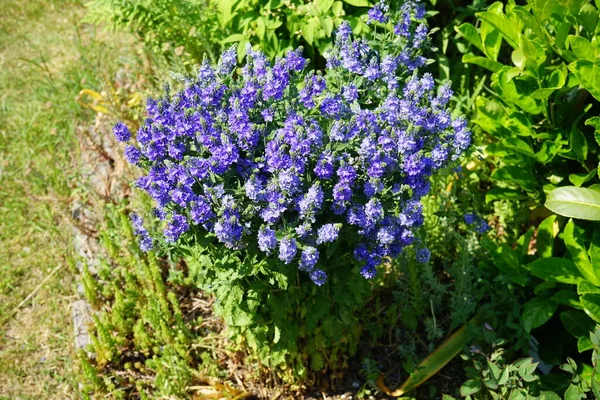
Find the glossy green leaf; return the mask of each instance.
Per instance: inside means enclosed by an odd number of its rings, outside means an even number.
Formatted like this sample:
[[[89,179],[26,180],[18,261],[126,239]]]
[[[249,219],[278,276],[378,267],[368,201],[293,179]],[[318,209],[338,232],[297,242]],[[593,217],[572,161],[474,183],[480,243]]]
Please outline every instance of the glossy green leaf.
[[[578,351],[581,352],[587,351],[592,349],[593,345],[589,337],[583,336],[579,338],[577,342]]]
[[[540,224],[538,228],[536,240],[536,254],[541,258],[545,258],[552,257],[555,236],[556,236],[558,232],[558,228],[556,222],[556,215],[552,215],[544,220]]]
[[[469,23],[464,23],[457,27],[455,25],[455,30],[460,34],[471,44],[481,51],[483,51],[483,45],[478,31],[476,27]]]
[[[479,57],[472,54],[465,54],[462,58],[462,62],[477,65],[493,72],[497,72],[504,66],[498,62],[497,62],[485,57]]]
[[[482,388],[481,382],[478,380],[471,379],[466,381],[461,385],[460,390],[460,394],[462,397],[466,397],[474,394],[480,391]]]
[[[582,281],[578,283],[577,288],[577,293],[580,295],[589,293],[596,294],[600,294],[600,287],[594,285],[587,281]]]
[[[572,335],[577,338],[584,337],[589,337],[589,333],[594,330],[595,323],[585,312],[581,311],[565,311],[560,313],[560,317],[563,324],[567,331]]]
[[[577,309],[581,309],[583,308],[580,302],[578,294],[574,290],[564,289],[566,290],[561,290],[553,295],[551,299],[558,303],[566,305]]]
[[[527,265],[526,268],[534,275],[540,278],[548,281],[571,284],[576,284],[582,281],[584,278],[573,261],[567,259],[555,257],[545,258],[539,259]]]
[[[520,200],[527,199],[529,196],[524,195],[522,191],[518,190],[502,188],[492,188],[486,192],[486,202],[491,202],[499,200]]]
[[[581,186],[595,177],[597,172],[595,169],[588,173],[582,173],[570,174],[569,177],[570,182],[577,187],[581,187]]]
[[[600,226],[596,225],[594,228],[593,234],[589,250],[589,253],[592,265],[596,267],[596,274],[600,269]]]
[[[523,26],[523,22],[515,15],[511,18],[505,14],[497,14],[488,11],[486,12],[475,13],[477,17],[493,26],[500,31],[504,38],[510,46],[517,49],[519,41],[519,36]]]
[[[552,191],[547,197],[545,206],[552,211],[560,215],[572,218],[600,221],[600,192],[588,188],[566,187],[560,187]]]
[[[570,141],[571,147],[576,156],[579,161],[583,163],[587,159],[588,151],[588,146],[586,138],[583,134],[578,128],[574,126],[571,130],[570,137]]]
[[[598,11],[595,7],[590,4],[584,4],[580,11],[577,19],[589,34],[594,34],[598,23]]]
[[[600,68],[597,64],[587,60],[579,60],[570,64],[569,68],[577,77],[582,87],[588,91],[596,100],[600,100]]]
[[[594,62],[596,59],[596,52],[593,46],[586,38],[579,36],[569,35],[569,41],[572,49],[576,56],[580,59],[586,60]]]
[[[541,89],[538,89],[534,91],[531,95],[534,99],[540,100],[544,100],[550,97],[557,89],[555,88],[545,88]]]
[[[492,60],[497,60],[502,42],[502,36],[499,31],[490,24],[485,21],[481,21],[480,30],[480,34],[484,49],[485,54]],[[503,4],[497,1],[488,8],[488,12],[494,14],[503,15]]]
[[[597,322],[600,322],[600,294],[582,294],[581,297],[581,302],[584,307],[584,309],[589,316]]]
[[[535,37],[539,38],[547,42],[547,36],[544,32],[544,30],[540,24],[527,8],[520,6],[514,6],[511,11],[516,14],[523,23],[525,28],[530,30],[534,33]]]
[[[573,220],[569,220],[563,231],[563,237],[565,245],[577,267],[585,278],[591,283],[597,286],[600,286],[600,278],[596,276],[596,274],[587,254],[587,250],[585,246],[585,240],[582,236],[583,234],[576,226]]]
[[[557,309],[557,303],[549,298],[543,297],[536,297],[528,302],[524,305],[522,314],[523,326],[526,332],[531,332],[531,330],[540,326],[549,320]]]
[[[550,18],[553,14],[559,17],[563,17],[567,10],[565,6],[561,4],[558,0],[535,0],[533,9],[533,13],[541,23],[543,23]]]

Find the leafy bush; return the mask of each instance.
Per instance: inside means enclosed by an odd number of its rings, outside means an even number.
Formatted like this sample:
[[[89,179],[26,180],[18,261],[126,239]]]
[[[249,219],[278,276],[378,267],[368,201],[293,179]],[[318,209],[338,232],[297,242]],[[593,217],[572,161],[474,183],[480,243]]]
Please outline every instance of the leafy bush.
[[[282,56],[287,52],[302,45],[312,60],[318,61],[331,46],[331,38],[334,31],[345,19],[352,26],[354,34],[358,35],[369,29],[362,16],[366,14],[371,2],[367,0],[345,0],[339,1],[329,0],[308,2],[300,0],[226,0],[219,2],[219,19],[222,28],[227,30],[232,34],[223,40],[223,43],[238,42],[238,53],[241,58],[245,53],[245,47],[247,43],[257,46],[271,58]]]
[[[373,278],[378,265],[398,256],[403,249],[416,244],[416,260],[426,263],[431,253],[420,245],[414,234],[423,221],[420,200],[429,190],[428,177],[457,158],[470,145],[470,135],[463,118],[452,119],[446,108],[451,92],[446,85],[436,95],[430,74],[420,76],[417,69],[427,61],[421,53],[428,43],[427,28],[421,21],[426,11],[418,2],[406,2],[388,17],[386,5],[379,4],[368,14],[380,32],[373,32],[371,40],[353,39],[348,21],[341,24],[324,73],[306,70],[300,50],[292,51],[271,66],[263,54],[249,49],[246,64],[237,74],[235,48],[225,51],[215,71],[205,61],[197,79],[172,99],[169,94],[148,102],[149,118],[135,136],[140,147],[127,145],[127,159],[149,172],[135,183],[157,200],[159,224],[164,226],[162,245],[177,246],[186,256],[197,285],[216,294],[218,301],[215,311],[227,322],[230,330],[266,365],[290,368],[294,376],[305,376],[307,369],[340,368],[342,358],[356,347],[360,329],[357,311],[363,307],[371,285],[363,278]],[[136,220],[134,226],[146,248],[151,247],[150,233]],[[128,142],[132,135],[124,124],[115,125],[116,138]]]
[[[208,0],[90,0],[85,4],[88,10],[85,20],[94,23],[105,23],[112,28],[127,28],[133,32],[137,33],[152,52],[165,55],[169,58],[180,57],[184,54],[188,54],[192,60],[201,60],[206,53],[215,62],[217,52],[221,49],[218,43],[221,38],[217,20],[214,16],[216,11],[215,6]]]
[[[588,127],[596,123],[597,117],[585,119],[587,112],[598,111],[597,101],[600,97],[600,89],[595,81],[589,78],[593,73],[596,57],[596,30],[599,14],[597,9],[584,0],[571,2],[554,0],[546,2],[529,1],[526,6],[507,5],[505,10],[501,2],[494,3],[487,11],[477,14],[479,29],[467,22],[455,29],[472,47],[463,57],[463,62],[475,64],[492,71],[491,96],[481,96],[476,100],[477,115],[473,120],[483,131],[492,135],[495,140],[484,149],[492,157],[496,168],[491,176],[495,186],[487,194],[488,201],[503,199],[530,199],[539,204],[544,202],[545,194],[560,184],[570,183],[578,187],[595,180],[598,160],[598,144],[594,138],[594,131]],[[503,51],[503,42],[513,50]]]

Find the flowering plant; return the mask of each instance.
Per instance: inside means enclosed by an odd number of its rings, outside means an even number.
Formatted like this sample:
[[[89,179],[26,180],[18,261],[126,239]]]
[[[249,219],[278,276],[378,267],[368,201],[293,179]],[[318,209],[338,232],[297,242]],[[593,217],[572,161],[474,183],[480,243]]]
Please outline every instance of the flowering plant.
[[[407,0],[393,13],[385,2],[378,3],[368,14],[369,23],[375,25],[370,38],[355,38],[347,21],[338,26],[333,47],[326,56],[327,66],[324,71],[308,70],[301,47],[270,63],[262,53],[248,48],[245,65],[236,70],[236,49],[225,50],[215,70],[204,61],[197,78],[171,98],[168,89],[162,98],[148,101],[148,118],[136,134],[137,145],[126,146],[126,158],[148,172],[135,183],[157,202],[156,215],[163,222],[165,242],[199,243],[199,237],[217,240],[219,254],[237,254],[241,260],[251,256],[288,273],[294,264],[317,285],[324,285],[335,271],[353,280],[350,270],[356,266],[364,278],[372,278],[384,258],[396,258],[404,248],[419,242],[414,232],[423,222],[420,198],[429,192],[429,177],[461,154],[471,142],[464,118],[452,119],[447,105],[452,93],[447,84],[436,93],[432,75],[418,72],[427,62],[422,52],[429,47],[428,29],[424,23],[425,9],[417,0]],[[146,250],[152,247],[153,241],[137,216],[133,222]],[[132,135],[124,124],[117,124],[114,131],[118,140],[129,141]],[[417,250],[417,260],[427,262],[429,255],[427,249]],[[356,262],[338,262],[350,253]]]

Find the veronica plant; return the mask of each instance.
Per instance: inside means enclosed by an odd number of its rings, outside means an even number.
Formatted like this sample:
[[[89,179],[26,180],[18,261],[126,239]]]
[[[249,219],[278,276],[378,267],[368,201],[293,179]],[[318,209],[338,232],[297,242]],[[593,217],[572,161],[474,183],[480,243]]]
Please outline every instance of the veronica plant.
[[[163,227],[161,246],[186,248],[200,285],[218,295],[217,309],[237,337],[269,364],[293,366],[300,376],[308,360],[313,369],[337,365],[334,343],[343,355],[355,347],[360,329],[356,312],[365,302],[369,279],[374,277],[383,260],[397,257],[405,247],[417,245],[418,260],[427,262],[429,251],[420,247],[414,231],[423,223],[421,197],[429,193],[429,176],[454,160],[471,144],[465,119],[452,119],[447,107],[452,91],[444,85],[437,93],[432,75],[418,72],[427,63],[423,51],[429,48],[428,29],[423,22],[425,8],[416,0],[396,6],[379,3],[367,14],[374,27],[369,37],[355,38],[347,21],[339,26],[323,72],[308,69],[300,47],[271,64],[261,52],[248,48],[245,65],[237,69],[235,47],[224,52],[215,69],[204,61],[197,78],[173,97],[168,90],[160,99],[148,101],[148,118],[136,134],[137,145],[129,144],[125,150],[128,160],[148,172],[135,182],[157,202],[155,213]],[[132,135],[124,124],[116,124],[115,135],[120,141],[129,141]],[[149,235],[136,218],[136,231],[141,233],[145,248],[149,247]]]

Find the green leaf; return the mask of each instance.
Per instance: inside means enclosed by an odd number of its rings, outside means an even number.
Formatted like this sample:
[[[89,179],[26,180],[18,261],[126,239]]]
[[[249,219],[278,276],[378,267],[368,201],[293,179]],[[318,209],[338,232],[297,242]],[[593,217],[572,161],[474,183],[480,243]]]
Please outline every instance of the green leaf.
[[[486,202],[491,202],[504,199],[519,200],[527,199],[529,196],[524,195],[522,191],[518,190],[502,188],[492,188],[486,192]]]
[[[579,295],[591,293],[592,294],[600,294],[600,287],[593,285],[589,282],[585,281],[580,281],[577,287],[577,292]]]
[[[485,12],[476,13],[477,17],[493,26],[500,31],[504,38],[513,48],[517,48],[519,41],[519,36],[523,26],[523,23],[516,16],[510,17],[504,14],[497,14],[489,11]]]
[[[575,126],[571,129],[570,140],[570,145],[578,160],[583,163],[587,159],[588,151],[588,146],[587,141],[585,137],[581,131]]]
[[[519,6],[514,6],[511,11],[516,14],[523,23],[526,28],[531,29],[534,34],[536,38],[539,38],[543,40],[548,41],[547,36],[544,31],[542,27],[536,19],[525,7]]]
[[[464,382],[462,386],[460,388],[460,394],[462,397],[466,397],[476,393],[480,391],[481,389],[481,381],[472,379],[465,382]]]
[[[576,186],[576,187],[580,187],[585,183],[594,178],[596,174],[596,169],[594,169],[590,172],[588,173],[582,172],[584,173],[580,173],[570,174],[569,177],[570,182]]]
[[[600,221],[600,192],[588,188],[566,187],[560,187],[553,190],[547,197],[545,205],[547,208],[556,213],[568,217],[596,221]]]
[[[589,251],[591,262],[592,265],[596,266],[600,266],[600,226],[597,225],[594,229]]]
[[[547,99],[548,98],[553,94],[556,89],[557,88],[541,88],[543,89],[538,89],[534,91],[531,95],[534,99],[543,100]]]
[[[580,272],[573,261],[567,259],[554,257],[545,258],[539,259],[527,265],[526,268],[534,275],[540,278],[548,281],[571,284],[576,284],[584,279]]]
[[[522,312],[523,326],[526,332],[531,332],[531,330],[542,325],[550,319],[556,310],[557,306],[556,302],[545,297],[536,297],[525,304]]]
[[[580,298],[585,311],[589,316],[597,322],[600,322],[600,294],[583,294]]]
[[[334,3],[334,0],[321,0],[317,2],[316,3],[316,4],[318,8],[321,15],[326,15],[332,7]]]
[[[463,326],[441,344],[419,364],[406,380],[397,390],[393,391],[386,386],[384,381],[380,378],[377,382],[378,389],[390,396],[399,397],[414,390],[425,382],[451,361],[466,346],[470,339],[467,327],[473,325],[481,330],[481,316],[478,314]]]
[[[584,4],[579,13],[578,20],[584,28],[590,35],[594,35],[598,22],[598,10],[590,4]]]
[[[370,7],[371,5],[371,3],[367,0],[342,0],[346,3],[356,7]]]
[[[573,220],[570,220],[565,227],[563,235],[565,245],[577,267],[585,278],[591,283],[596,286],[600,286],[600,280],[597,276],[587,254],[586,249],[584,246],[585,240],[582,236],[584,234],[578,230]]]
[[[245,38],[245,35],[243,34],[233,34],[229,36],[221,41],[222,44],[232,43],[235,42],[239,42]]]
[[[576,292],[572,290],[565,289],[560,291],[556,293],[552,296],[552,300],[556,301],[558,303],[566,305],[577,309],[581,309],[583,308],[581,304],[578,296]]]
[[[533,8],[533,13],[542,24],[548,20],[552,14],[556,14],[559,17],[564,17],[567,9],[559,1],[555,0],[535,0],[535,4]]]
[[[498,30],[488,23],[484,21],[481,21],[480,34],[483,43],[484,49],[484,53],[492,60],[496,61],[498,57],[502,42],[502,36]],[[502,3],[496,3],[490,7],[487,12],[502,14]]]
[[[600,100],[600,68],[597,64],[587,60],[579,60],[570,64],[569,68],[577,77],[582,87],[588,91],[596,100]]]
[[[493,72],[499,71],[504,66],[500,63],[492,60],[488,58],[475,56],[472,54],[465,54],[462,58],[462,63],[468,63],[480,66]]]
[[[594,330],[595,323],[585,312],[581,311],[565,311],[560,314],[561,320],[567,331],[576,338],[585,337],[589,337],[589,333]]]
[[[217,7],[218,15],[218,19],[222,28],[226,27],[233,17],[232,10],[233,6],[235,2],[234,0],[217,0],[218,9]]]
[[[540,224],[538,228],[536,240],[536,254],[541,258],[545,258],[552,257],[553,250],[554,240],[558,232],[558,227],[556,223],[556,215],[552,215],[544,220]]]
[[[508,148],[514,152],[530,157],[534,158],[535,154],[531,146],[527,142],[523,140],[518,138],[511,137],[505,139],[500,142],[504,147]]]
[[[478,49],[483,52],[483,45],[479,34],[476,27],[469,23],[464,23],[459,26],[455,26],[455,30],[464,37],[467,41]]]
[[[578,351],[581,352],[587,351],[592,349],[593,345],[589,337],[582,336],[581,338],[580,336],[577,342]]]
[[[581,36],[569,35],[569,42],[574,53],[580,59],[587,60],[593,62],[596,60],[596,52],[592,44],[588,40]]]
[[[594,127],[595,131],[595,136],[596,140],[600,146],[600,117],[593,117],[591,118],[590,118],[585,121],[585,125],[592,126]]]

